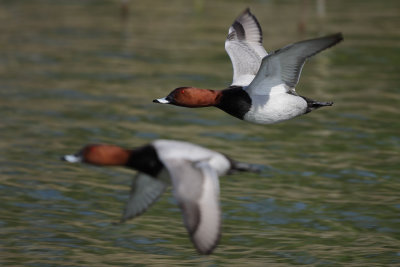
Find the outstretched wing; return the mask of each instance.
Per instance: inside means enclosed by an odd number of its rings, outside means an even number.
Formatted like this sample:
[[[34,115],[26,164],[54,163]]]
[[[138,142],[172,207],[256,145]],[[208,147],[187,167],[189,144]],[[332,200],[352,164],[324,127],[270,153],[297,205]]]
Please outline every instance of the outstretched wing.
[[[246,89],[250,94],[261,95],[274,94],[274,89],[281,90],[286,86],[289,88],[294,88],[298,83],[302,68],[307,58],[308,58],[334,45],[343,40],[343,37],[341,33],[335,34],[319,38],[307,40],[288,45],[268,55],[262,61],[260,69],[253,81],[251,83]]]
[[[162,181],[160,178],[156,178],[148,175],[144,173],[138,173],[134,179],[132,183],[131,188],[129,199],[124,210],[123,215],[120,222],[123,222],[127,220],[135,217],[143,213],[151,205],[158,199],[165,190],[167,186],[166,182]]]
[[[219,185],[218,176],[215,170],[211,167],[207,161],[203,161],[193,162],[181,159],[171,159],[164,163],[170,173],[174,190],[174,195],[178,202],[183,213],[184,223],[190,235],[192,241],[199,252],[203,254],[210,254],[219,241],[221,226],[221,214],[219,204]]]
[[[255,16],[251,13],[249,9],[247,9],[240,15],[239,15],[229,29],[229,33],[225,42],[225,48],[231,60],[233,67],[233,78],[232,85],[239,86],[248,86],[257,73],[261,63],[261,61],[267,54],[262,45],[262,30]]]

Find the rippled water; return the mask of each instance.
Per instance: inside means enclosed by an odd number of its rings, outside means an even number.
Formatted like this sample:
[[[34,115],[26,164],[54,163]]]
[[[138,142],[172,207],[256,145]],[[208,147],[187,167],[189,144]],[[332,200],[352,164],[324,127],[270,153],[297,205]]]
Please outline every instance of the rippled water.
[[[304,264],[323,266],[394,266],[400,264],[400,125],[399,120],[400,94],[400,34],[399,1],[326,1],[326,12],[317,12],[316,1],[151,1],[130,1],[126,16],[122,15],[120,1],[3,1],[0,5],[0,263],[6,266],[97,266],[136,265],[188,265],[281,266]],[[219,246],[211,256],[199,256],[194,250],[182,225],[181,215],[169,191],[144,215],[123,225],[112,225],[120,218],[133,172],[120,168],[100,168],[83,165],[68,165],[58,160],[61,155],[74,152],[83,144],[97,142],[112,143],[127,147],[138,146],[157,138],[180,139],[200,144],[225,153],[239,160],[259,164],[263,169],[261,175],[241,174],[221,178],[221,200],[223,211],[223,235]],[[297,90],[302,94],[324,101],[336,101],[334,106],[276,125],[254,125],[235,119],[216,109],[188,109],[153,104],[150,100],[163,96],[175,87],[187,85],[222,89],[230,83],[232,69],[223,44],[229,24],[247,5],[256,14],[265,33],[264,45],[269,52],[291,42],[339,31],[344,32],[345,42],[318,55],[306,64]]]

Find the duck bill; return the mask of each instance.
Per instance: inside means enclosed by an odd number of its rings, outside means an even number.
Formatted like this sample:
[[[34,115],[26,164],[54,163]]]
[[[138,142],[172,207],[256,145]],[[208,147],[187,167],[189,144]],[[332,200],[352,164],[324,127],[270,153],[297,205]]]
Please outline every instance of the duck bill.
[[[68,162],[73,163],[75,163],[82,162],[82,158],[80,156],[74,155],[66,155],[61,158],[61,159]]]
[[[165,96],[164,98],[154,99],[153,102],[156,103],[165,104],[169,104],[171,103]]]

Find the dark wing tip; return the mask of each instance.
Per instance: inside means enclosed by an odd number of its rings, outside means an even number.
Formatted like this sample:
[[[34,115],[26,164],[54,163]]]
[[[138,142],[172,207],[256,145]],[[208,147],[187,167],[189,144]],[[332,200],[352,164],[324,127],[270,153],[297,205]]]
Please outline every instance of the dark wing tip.
[[[262,31],[261,26],[258,21],[256,17],[252,14],[249,7],[248,7],[238,15],[234,21],[231,26],[231,27],[235,30],[228,34],[227,39],[228,40],[233,40],[236,38],[240,41],[246,41],[246,29],[249,30],[249,26],[251,28],[253,23],[254,23],[258,31],[258,35],[259,35],[257,42],[262,43]]]
[[[222,234],[221,233],[221,229],[219,229],[217,238],[216,238],[214,243],[209,247],[205,249],[203,249],[197,246],[198,245],[194,242],[196,249],[198,253],[204,255],[208,255],[212,254],[212,253],[215,249],[219,243]]]
[[[183,203],[185,204],[181,204],[181,209],[184,210],[185,225],[189,233],[190,239],[194,245],[198,253],[203,255],[207,255],[211,254],[218,244],[220,240],[221,236],[221,219],[219,216],[218,227],[218,231],[214,239],[210,243],[206,244],[201,241],[202,237],[195,236],[198,230],[201,222],[201,213],[198,205],[188,205],[188,203]],[[221,214],[218,215],[221,216]]]
[[[336,33],[322,37],[323,38],[331,38],[336,41],[334,41],[335,44],[344,40],[343,34],[341,32],[337,32],[339,33]]]
[[[341,32],[333,34],[329,35],[328,35],[313,39],[310,39],[302,41],[292,44],[286,46],[274,52],[279,52],[288,49],[297,45],[314,43],[314,41],[316,45],[315,45],[314,49],[309,49],[309,54],[304,55],[305,59],[309,58],[322,51],[323,50],[330,48],[334,46],[343,40],[343,36]]]
[[[340,32],[333,34],[333,36],[336,36],[338,40],[342,41],[343,40],[344,40],[343,34]]]
[[[251,14],[250,9],[248,6],[242,13],[241,15],[248,13]]]
[[[329,35],[322,37],[321,38],[321,39],[325,39],[329,40],[330,39],[331,41],[327,46],[320,50],[323,50],[331,47],[335,45],[344,40],[343,35],[340,31],[339,33],[337,33]],[[319,50],[317,53],[320,52]]]
[[[263,39],[263,35],[261,26],[255,15],[252,13],[251,12],[249,7],[248,7],[242,12],[241,16],[240,14],[236,20],[237,20],[241,19],[239,18],[246,14],[247,15],[253,20],[256,25],[257,28],[259,32],[260,38],[258,41],[260,43],[262,43]]]

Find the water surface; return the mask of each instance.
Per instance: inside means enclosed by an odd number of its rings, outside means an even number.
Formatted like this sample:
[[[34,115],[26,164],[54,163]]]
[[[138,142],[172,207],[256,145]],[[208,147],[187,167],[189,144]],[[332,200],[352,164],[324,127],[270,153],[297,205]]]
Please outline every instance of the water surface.
[[[127,16],[122,16],[120,1],[0,1],[0,8],[0,217],[0,263],[6,266],[100,266],[141,265],[266,266],[314,265],[319,266],[393,266],[400,264],[400,125],[399,121],[400,91],[400,52],[399,17],[400,5],[398,1],[326,1],[325,12],[317,12],[316,1],[167,1],[130,1]],[[230,155],[238,160],[252,162],[262,167],[262,174],[238,174],[221,178],[221,203],[223,211],[223,234],[220,244],[212,256],[199,256],[194,250],[182,225],[181,215],[169,191],[144,215],[123,225],[113,225],[120,217],[134,172],[118,168],[99,168],[83,165],[69,165],[58,160],[61,155],[74,152],[85,143],[112,143],[127,147],[138,146],[158,138],[179,139],[203,145]],[[295,41],[341,31],[346,41],[310,60],[305,65],[297,92],[322,101],[334,101],[335,105],[277,125],[253,125],[236,119],[214,108],[189,109],[152,104],[152,99],[164,96],[175,87],[189,85],[200,87],[222,89],[230,84],[232,73],[230,61],[223,48],[228,26],[245,7],[250,7],[264,29],[264,45],[269,52]]]

